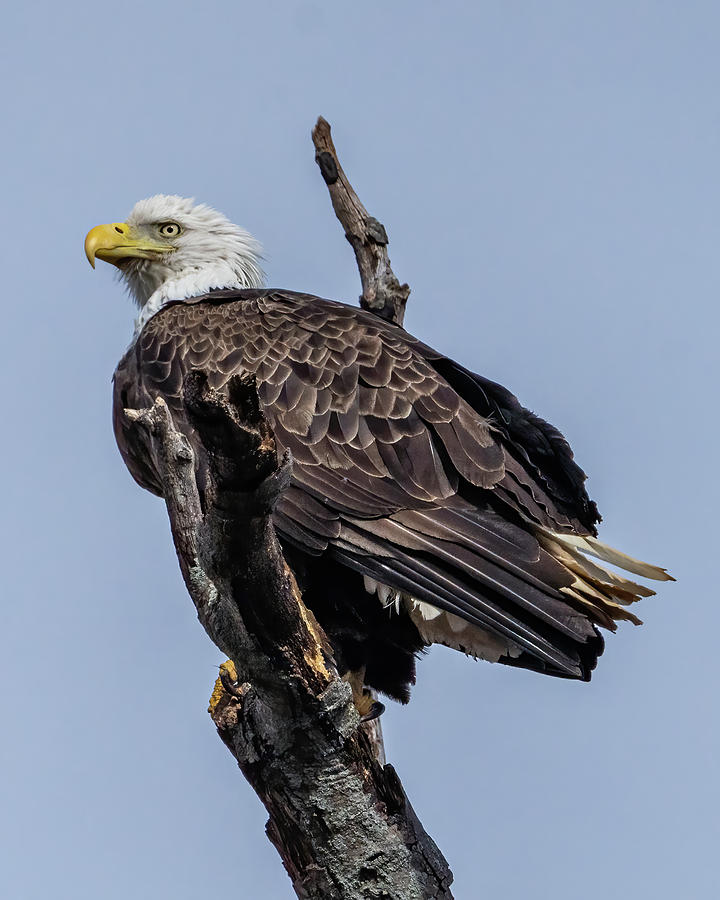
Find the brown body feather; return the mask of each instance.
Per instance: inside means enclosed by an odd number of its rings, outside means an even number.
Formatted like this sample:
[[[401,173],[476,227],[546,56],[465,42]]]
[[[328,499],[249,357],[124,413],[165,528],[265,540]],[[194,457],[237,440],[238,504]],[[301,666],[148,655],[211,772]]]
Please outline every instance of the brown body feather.
[[[182,385],[186,372],[201,368],[214,388],[222,388],[235,373],[250,373],[256,376],[260,402],[280,446],[291,450],[295,463],[292,485],[277,507],[276,526],[297,567],[305,569],[308,592],[349,666],[369,661],[367,682],[404,700],[412,673],[412,656],[425,641],[437,640],[484,656],[562,676],[587,679],[603,644],[595,625],[614,627],[614,619],[631,617],[623,605],[649,592],[585,559],[592,541],[599,516],[584,487],[585,477],[561,434],[521,406],[510,392],[452,362],[399,328],[357,308],[283,290],[224,291],[165,307],[147,323],[115,372],[115,430],[121,453],[138,483],[159,494],[159,479],[129,430],[122,409],[147,406],[158,396],[164,397],[179,427],[196,440],[183,408]],[[395,602],[391,611],[355,589],[359,574],[392,589]],[[353,601],[331,598],[321,583],[330,564],[356,582],[335,586]],[[362,642],[362,603],[376,631],[387,633]],[[381,656],[397,652],[406,662],[394,667]],[[419,603],[433,606],[429,620],[418,615]],[[650,577],[664,577],[662,571],[646,566]]]

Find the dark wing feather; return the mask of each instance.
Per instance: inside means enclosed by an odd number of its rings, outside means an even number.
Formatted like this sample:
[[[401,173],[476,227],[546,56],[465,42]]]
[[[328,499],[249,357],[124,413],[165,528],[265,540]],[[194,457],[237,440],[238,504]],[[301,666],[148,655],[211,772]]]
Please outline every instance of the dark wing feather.
[[[522,406],[514,395],[504,387],[470,371],[426,346],[421,344],[418,349],[457,392],[477,411],[491,419],[499,432],[509,457],[506,464],[509,475],[499,486],[501,491],[508,491],[523,507],[523,511],[544,526],[559,530],[565,529],[578,533],[597,534],[596,525],[601,519],[595,503],[589,499],[584,484],[587,476],[574,460],[572,450],[563,435],[553,426]],[[528,495],[531,502],[524,506],[523,499]]]
[[[281,536],[309,554],[330,552],[349,567],[511,640],[550,672],[585,678],[598,652],[598,638],[587,616],[570,604],[560,590],[573,582],[571,573],[552,559],[525,526],[505,520],[490,509],[489,493],[537,524],[588,530],[593,510],[582,488],[582,475],[561,435],[520,406],[511,394],[450,362],[398,328],[360,310],[310,296],[281,291],[218,292],[196,301],[168,306],[150,320],[118,368],[115,379],[116,432],[123,456],[138,481],[158,493],[160,483],[141,448],[133,447],[122,417],[122,407],[145,406],[162,395],[191,441],[196,438],[184,414],[181,390],[184,373],[200,366],[218,389],[236,372],[255,374],[260,401],[280,447],[291,449],[295,462],[292,487],[278,505],[276,523]]]

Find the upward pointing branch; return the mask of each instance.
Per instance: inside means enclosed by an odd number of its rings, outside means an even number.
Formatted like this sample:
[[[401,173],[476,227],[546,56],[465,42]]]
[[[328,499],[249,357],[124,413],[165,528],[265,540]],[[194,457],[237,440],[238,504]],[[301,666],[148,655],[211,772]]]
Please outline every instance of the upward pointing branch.
[[[410,287],[406,284],[400,284],[391,267],[388,251],[388,237],[384,226],[367,212],[346,176],[339,161],[331,134],[331,126],[323,117],[319,117],[312,133],[312,137],[316,152],[315,158],[329,191],[334,210],[355,253],[363,289],[359,302],[362,307],[402,327]]]

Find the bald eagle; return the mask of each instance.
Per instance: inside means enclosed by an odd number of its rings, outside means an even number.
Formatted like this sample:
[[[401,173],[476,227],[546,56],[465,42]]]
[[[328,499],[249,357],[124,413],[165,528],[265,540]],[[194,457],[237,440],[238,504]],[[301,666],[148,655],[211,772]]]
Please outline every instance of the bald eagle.
[[[627,606],[653,592],[607,565],[653,579],[669,580],[666,571],[623,554],[597,540],[598,510],[585,491],[583,474],[561,432],[522,406],[509,390],[467,369],[393,324],[358,308],[306,294],[264,287],[258,242],[215,210],[176,196],[156,196],[138,203],[125,222],[97,226],[88,233],[84,249],[93,267],[97,258],[115,265],[140,310],[135,336],[114,374],[114,428],[120,452],[137,483],[159,495],[163,485],[151,459],[133,439],[124,409],[150,407],[158,396],[165,399],[177,427],[198,444],[183,403],[183,379],[191,370],[202,370],[211,386],[220,390],[237,373],[255,376],[259,401],[280,449],[289,449],[294,461],[292,481],[274,513],[274,526],[310,607],[328,634],[342,672],[359,674],[365,685],[406,703],[419,651],[437,642],[474,657],[567,678],[588,680],[604,647],[601,628],[615,630],[618,619],[640,623]]]

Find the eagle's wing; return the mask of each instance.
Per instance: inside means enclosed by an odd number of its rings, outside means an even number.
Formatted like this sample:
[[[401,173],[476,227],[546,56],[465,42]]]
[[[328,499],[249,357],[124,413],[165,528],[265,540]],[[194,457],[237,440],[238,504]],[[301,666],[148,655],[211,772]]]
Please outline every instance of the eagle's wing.
[[[202,368],[213,387],[221,388],[236,372],[255,374],[260,401],[280,446],[291,450],[295,463],[292,485],[278,505],[275,524],[283,537],[311,555],[327,551],[358,572],[501,637],[509,657],[529,654],[539,668],[573,677],[587,677],[602,644],[592,623],[613,627],[614,618],[632,618],[622,604],[637,597],[633,583],[605,584],[605,570],[587,572],[583,547],[558,545],[557,541],[582,541],[592,534],[597,514],[583,487],[584,477],[560,433],[522,408],[509,392],[447,360],[403,331],[362,310],[307,295],[273,291],[217,292],[194,303],[171,304],[149,321],[116,372],[116,428],[122,452],[138,481],[158,491],[158,480],[129,445],[120,409],[164,396],[180,426],[190,432],[180,393],[185,372]]]

